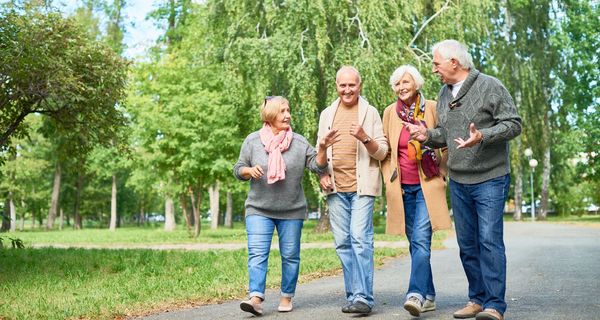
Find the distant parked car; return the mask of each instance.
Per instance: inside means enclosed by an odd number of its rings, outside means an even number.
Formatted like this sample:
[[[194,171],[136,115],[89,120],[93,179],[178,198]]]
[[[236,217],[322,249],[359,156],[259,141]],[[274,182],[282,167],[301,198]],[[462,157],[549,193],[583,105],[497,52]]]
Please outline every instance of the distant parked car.
[[[600,207],[595,204],[592,203],[586,207],[586,211],[590,214],[598,214]]]
[[[320,213],[317,211],[312,211],[314,212],[309,212],[308,215],[308,219],[311,220],[316,220],[320,219]]]
[[[147,221],[152,222],[164,222],[165,220],[165,216],[163,215],[150,215],[149,217],[148,215]]]

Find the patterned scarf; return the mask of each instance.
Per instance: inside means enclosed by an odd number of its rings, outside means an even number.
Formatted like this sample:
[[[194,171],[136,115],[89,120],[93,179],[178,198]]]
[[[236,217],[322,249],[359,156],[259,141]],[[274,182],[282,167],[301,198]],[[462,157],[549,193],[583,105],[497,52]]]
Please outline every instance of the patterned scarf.
[[[398,115],[403,121],[414,124],[420,122],[426,127],[428,126],[424,120],[425,110],[425,100],[420,92],[419,92],[415,101],[411,106],[407,106],[399,97],[397,101],[396,110]],[[437,156],[432,148],[424,146],[418,140],[411,139],[408,143],[409,150],[408,151],[410,159],[417,161],[424,161],[428,163],[433,163],[437,164]],[[426,177],[430,177],[427,173]],[[410,155],[414,153],[414,156]]]

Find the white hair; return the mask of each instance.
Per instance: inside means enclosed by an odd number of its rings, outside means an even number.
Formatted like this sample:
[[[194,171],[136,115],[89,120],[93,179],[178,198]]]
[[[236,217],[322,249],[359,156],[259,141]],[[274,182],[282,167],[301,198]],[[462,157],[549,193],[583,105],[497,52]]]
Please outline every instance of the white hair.
[[[398,81],[403,77],[405,73],[408,73],[413,79],[416,85],[416,90],[420,90],[424,84],[424,80],[422,76],[418,70],[414,66],[410,65],[402,65],[396,69],[390,77],[390,85],[393,91],[395,86]]]
[[[343,72],[350,71],[356,74],[356,75],[358,79],[358,84],[361,84],[362,80],[361,81],[361,76],[358,70],[352,66],[343,66],[337,71],[336,76],[336,84],[340,76]]]
[[[432,48],[432,54],[438,52],[442,58],[447,59],[456,59],[463,69],[469,70],[474,68],[472,58],[466,47],[461,43],[455,40],[445,40],[435,44]]]

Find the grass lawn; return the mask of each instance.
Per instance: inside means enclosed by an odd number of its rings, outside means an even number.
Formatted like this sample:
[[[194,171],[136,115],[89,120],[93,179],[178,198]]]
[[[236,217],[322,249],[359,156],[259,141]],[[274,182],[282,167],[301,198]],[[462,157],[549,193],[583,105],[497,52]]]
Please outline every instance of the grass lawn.
[[[82,249],[8,249],[0,250],[0,319],[110,319],[147,314],[163,310],[245,297],[247,285],[246,250],[193,252],[181,251]],[[305,249],[302,253],[300,282],[305,282],[314,278],[339,272],[340,265],[334,249]],[[268,287],[278,287],[281,273],[279,251],[272,251],[269,263]],[[381,265],[386,258],[406,254],[406,249],[376,248],[375,257],[377,265]]]
[[[564,217],[558,216],[552,216],[548,217],[547,222],[555,222],[586,225],[592,226],[596,226],[600,227],[600,215],[582,215],[580,216],[574,215]]]
[[[98,245],[148,244],[175,244],[198,243],[246,243],[245,225],[238,221],[232,229],[220,227],[216,230],[211,230],[209,224],[203,224],[199,239],[193,239],[184,226],[179,226],[174,232],[166,232],[160,224],[151,226],[139,227],[123,227],[111,232],[107,229],[91,228],[85,228],[81,230],[74,230],[70,228],[66,228],[60,231],[56,230],[51,231],[37,230],[26,230],[7,235],[21,239],[27,247],[33,244]],[[303,242],[334,242],[331,232],[319,234],[314,232],[316,221],[312,220],[305,222],[302,239]],[[405,237],[388,235],[385,234],[385,225],[375,227],[375,240],[386,241],[392,241],[405,240]]]

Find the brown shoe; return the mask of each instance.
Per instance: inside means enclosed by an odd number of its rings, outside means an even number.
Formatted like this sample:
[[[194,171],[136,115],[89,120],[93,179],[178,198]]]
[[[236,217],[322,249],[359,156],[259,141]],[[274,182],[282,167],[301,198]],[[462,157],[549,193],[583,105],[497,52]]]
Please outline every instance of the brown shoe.
[[[461,319],[473,318],[474,317],[483,310],[481,305],[475,303],[471,301],[469,301],[464,308],[461,309],[455,312],[453,315],[454,318]]]
[[[476,320],[504,320],[503,315],[500,314],[497,310],[489,308],[486,308],[484,311],[480,312],[476,315]]]

